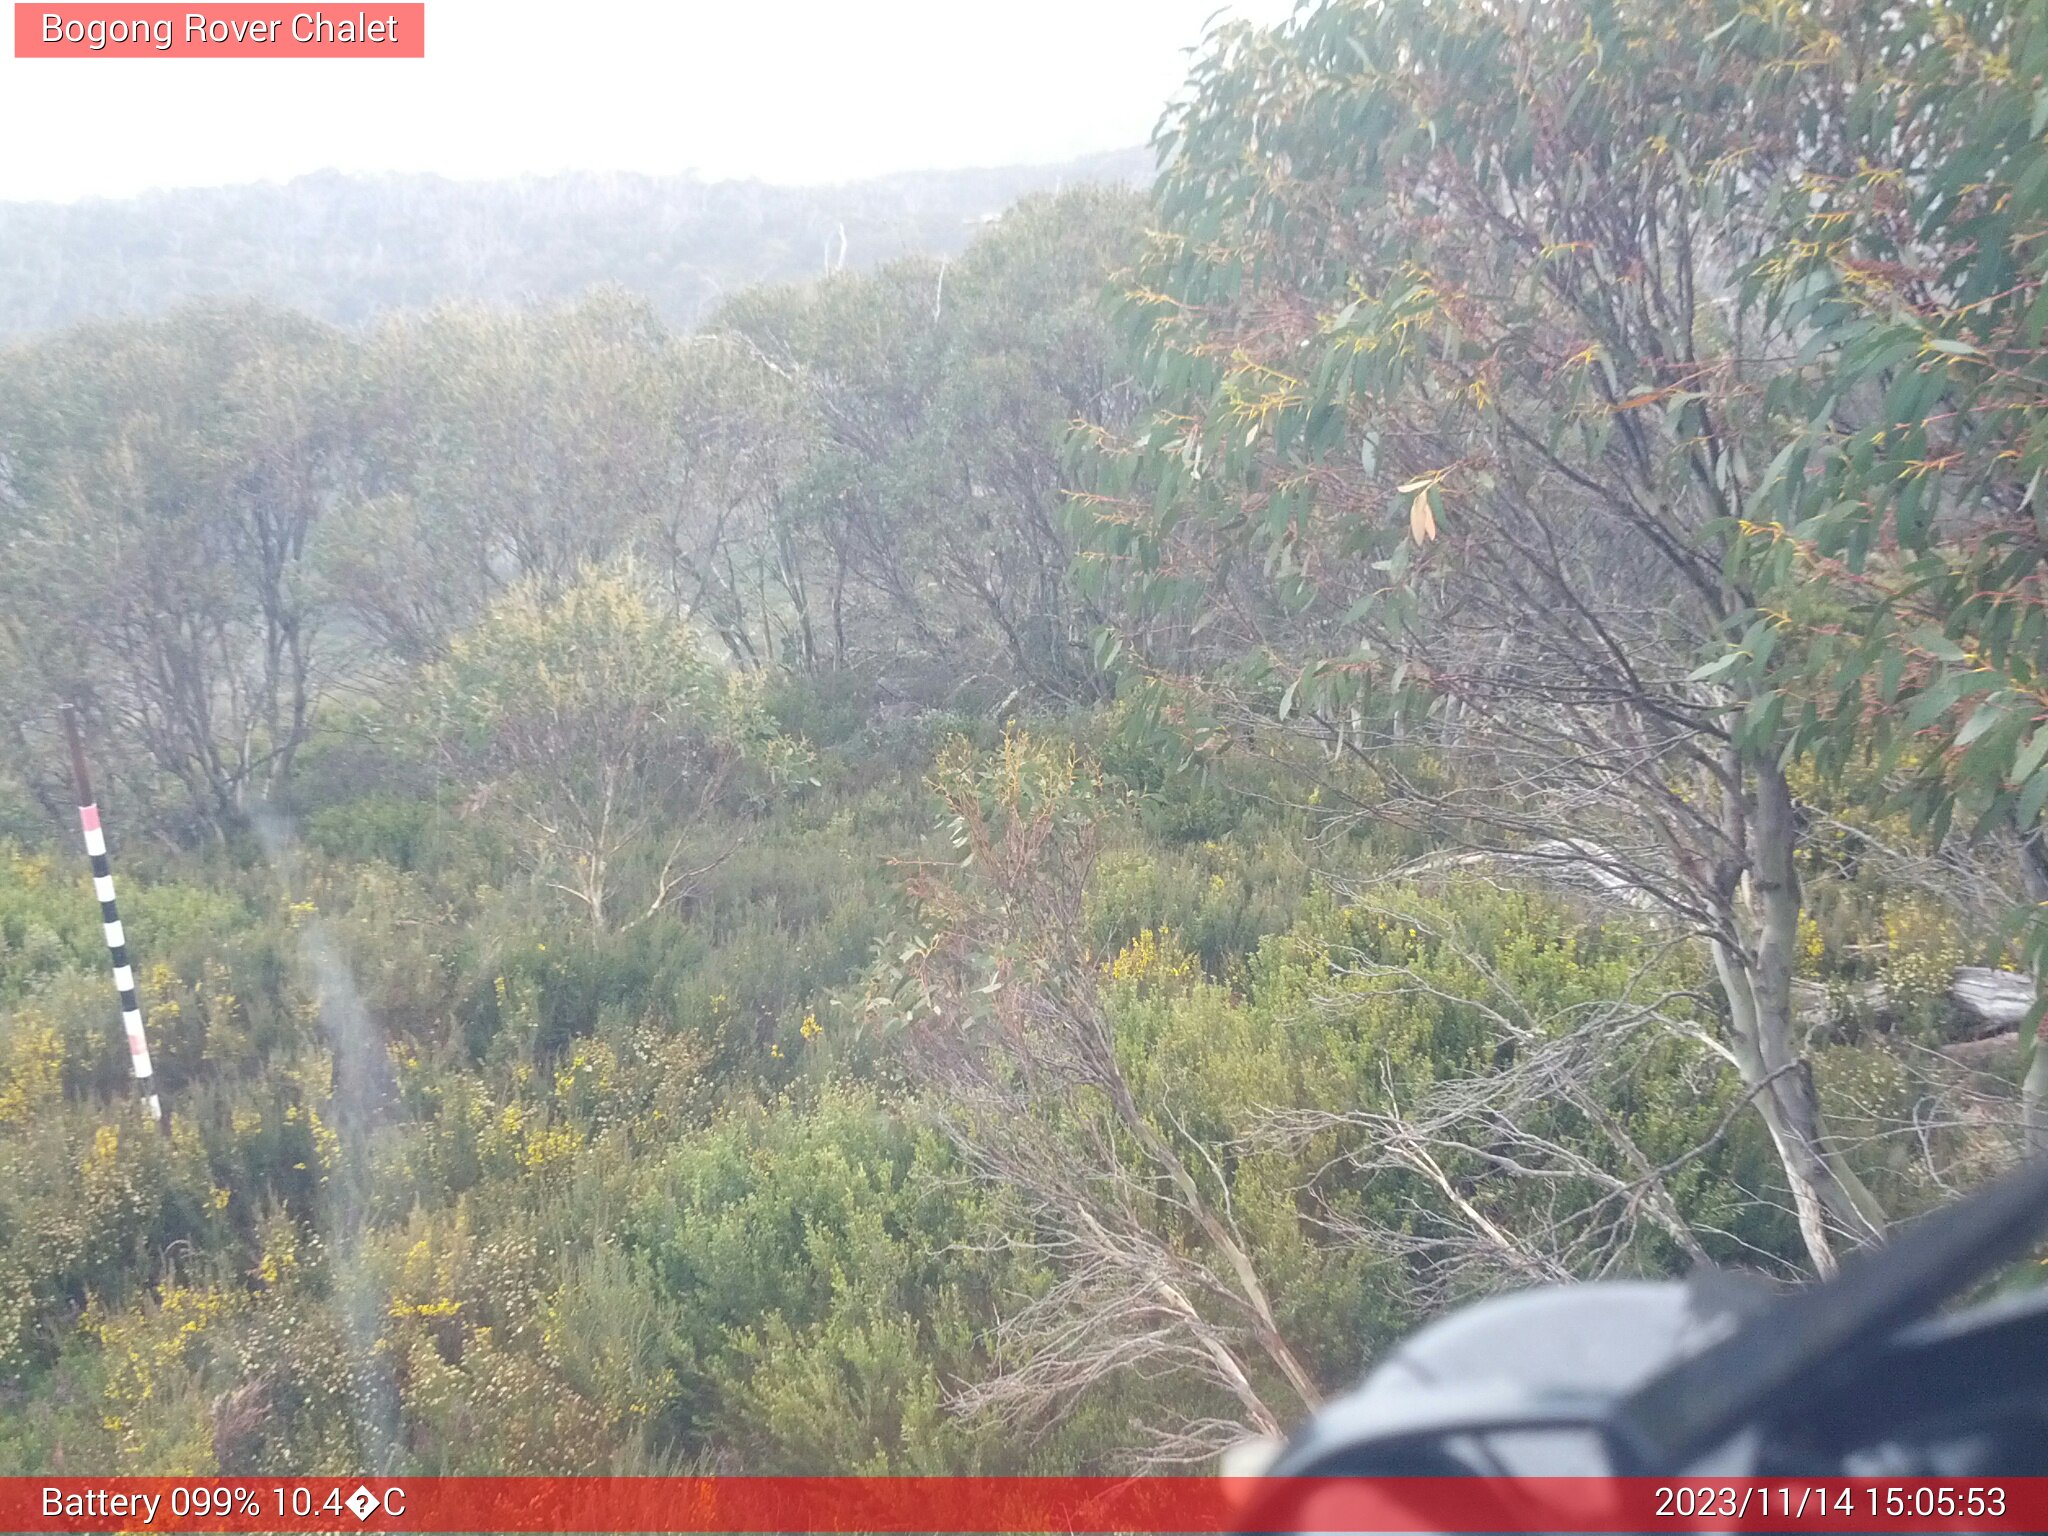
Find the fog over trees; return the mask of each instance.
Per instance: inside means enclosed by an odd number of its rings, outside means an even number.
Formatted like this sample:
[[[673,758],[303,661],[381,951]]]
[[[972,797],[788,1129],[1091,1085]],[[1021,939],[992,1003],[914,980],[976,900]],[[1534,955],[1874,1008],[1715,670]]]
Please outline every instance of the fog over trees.
[[[339,325],[356,325],[387,312],[461,300],[506,304],[573,299],[594,285],[621,284],[643,296],[674,326],[693,326],[721,300],[754,283],[791,281],[842,268],[864,270],[905,255],[953,256],[982,224],[1023,195],[1078,184],[1139,185],[1151,174],[1151,152],[1135,148],[1056,165],[918,172],[816,188],[640,175],[565,174],[501,182],[457,182],[433,176],[313,174],[282,184],[185,189],[71,203],[0,202],[0,337],[37,333],[89,318],[158,315],[190,300],[257,297]]]

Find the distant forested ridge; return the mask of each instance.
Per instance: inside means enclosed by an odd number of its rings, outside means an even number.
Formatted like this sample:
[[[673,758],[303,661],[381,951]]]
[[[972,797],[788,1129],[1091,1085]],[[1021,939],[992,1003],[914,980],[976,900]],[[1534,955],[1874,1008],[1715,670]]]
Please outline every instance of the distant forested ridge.
[[[161,191],[129,199],[0,204],[0,336],[34,334],[87,318],[156,315],[193,299],[255,296],[341,325],[452,300],[512,302],[569,298],[602,284],[619,284],[647,297],[670,323],[691,326],[724,296],[752,284],[800,279],[842,266],[863,270],[904,255],[949,256],[964,248],[977,227],[1028,193],[1083,183],[1135,184],[1151,174],[1151,151],[1137,148],[1088,156],[1066,164],[913,172],[835,186],[787,187],[749,181],[584,173],[471,183],[421,175],[356,176],[324,171],[285,183]]]

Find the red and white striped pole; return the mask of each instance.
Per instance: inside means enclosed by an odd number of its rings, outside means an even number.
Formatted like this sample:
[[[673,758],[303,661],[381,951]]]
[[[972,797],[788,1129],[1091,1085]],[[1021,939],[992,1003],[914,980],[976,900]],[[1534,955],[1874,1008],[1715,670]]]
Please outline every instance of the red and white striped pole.
[[[108,853],[98,808],[93,797],[74,707],[65,705],[62,712],[68,742],[84,840],[113,967],[113,976],[134,1074],[152,1119],[164,1125],[160,1100],[156,1088],[139,999],[116,903]]]

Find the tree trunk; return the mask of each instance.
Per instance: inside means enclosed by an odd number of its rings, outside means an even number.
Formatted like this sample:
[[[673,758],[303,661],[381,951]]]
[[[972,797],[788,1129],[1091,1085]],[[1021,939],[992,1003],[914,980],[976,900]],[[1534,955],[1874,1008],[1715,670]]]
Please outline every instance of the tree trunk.
[[[1748,903],[1755,916],[1745,921],[1741,904],[1729,893],[1722,916],[1725,933],[1712,943],[1715,965],[1729,1003],[1733,1049],[1742,1078],[1755,1095],[1790,1185],[1808,1252],[1819,1274],[1832,1274],[1837,1266],[1827,1222],[1861,1242],[1881,1239],[1886,1221],[1881,1208],[1829,1142],[1811,1074],[1794,1033],[1793,972],[1801,898],[1794,860],[1797,837],[1791,793],[1780,768],[1773,762],[1750,762],[1745,776],[1754,787],[1754,798],[1731,827],[1746,843]]]

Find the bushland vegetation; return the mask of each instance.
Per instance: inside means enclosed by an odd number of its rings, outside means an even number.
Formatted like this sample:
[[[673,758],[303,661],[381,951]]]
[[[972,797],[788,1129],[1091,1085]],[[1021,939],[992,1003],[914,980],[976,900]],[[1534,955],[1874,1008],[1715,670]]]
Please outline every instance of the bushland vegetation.
[[[962,253],[735,294],[686,332],[621,287],[550,307],[445,307],[349,329],[249,302],[83,325],[0,352],[0,1460],[19,1472],[1069,1471],[1186,1464],[1297,1421],[1410,1327],[1459,1301],[1527,1284],[1740,1267],[1797,1283],[2008,1165],[2045,1134],[2035,1036],[2048,750],[2043,651],[2048,12],[2041,6],[1390,3],[1309,6],[1280,30],[1216,33],[1162,130],[1153,194],[1086,188],[1020,202]],[[57,708],[76,707],[98,775],[169,1124],[163,1136],[136,1112],[58,743]]]

